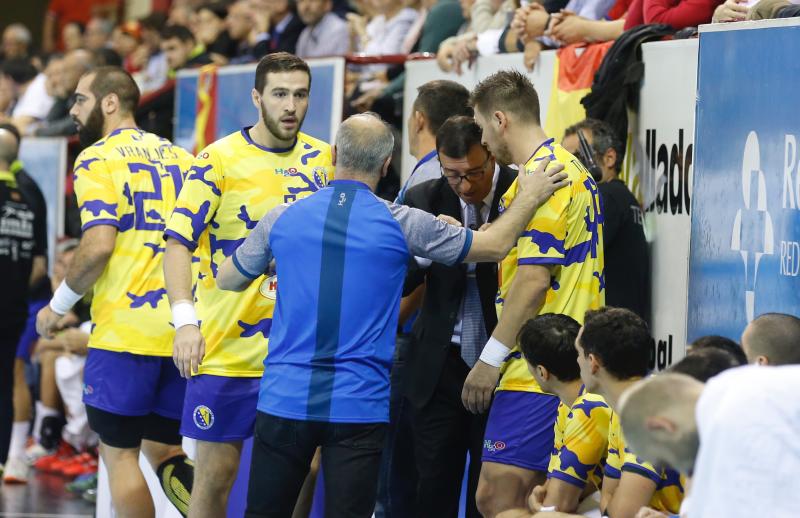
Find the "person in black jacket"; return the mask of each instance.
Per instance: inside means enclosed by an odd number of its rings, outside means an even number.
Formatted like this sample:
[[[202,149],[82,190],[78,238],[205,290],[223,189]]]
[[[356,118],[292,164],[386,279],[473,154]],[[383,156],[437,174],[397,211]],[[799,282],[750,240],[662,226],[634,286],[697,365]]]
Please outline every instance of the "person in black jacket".
[[[624,146],[616,137],[612,128],[607,123],[594,119],[587,119],[565,130],[562,146],[577,156],[579,145],[577,131],[582,131],[594,153],[593,159],[603,174],[597,182],[603,204],[606,296],[606,305],[627,308],[648,321],[650,305],[650,271],[648,246],[643,229],[643,214],[639,203],[619,176],[624,155]]]
[[[466,517],[480,517],[474,498],[479,478],[486,414],[471,414],[461,401],[462,385],[497,322],[494,302],[497,291],[497,264],[488,263],[448,266],[416,259],[410,266],[404,289],[405,295],[426,282],[424,302],[413,329],[414,339],[410,345],[406,362],[405,393],[413,408],[412,413],[416,463],[419,475],[415,516],[457,517],[466,456],[470,453]],[[442,125],[436,136],[436,144],[443,176],[415,186],[406,193],[405,203],[433,214],[449,216],[467,226],[479,228],[497,218],[499,201],[514,179],[515,173],[508,168],[497,165],[494,158],[481,143],[481,130],[471,117],[453,116]]]

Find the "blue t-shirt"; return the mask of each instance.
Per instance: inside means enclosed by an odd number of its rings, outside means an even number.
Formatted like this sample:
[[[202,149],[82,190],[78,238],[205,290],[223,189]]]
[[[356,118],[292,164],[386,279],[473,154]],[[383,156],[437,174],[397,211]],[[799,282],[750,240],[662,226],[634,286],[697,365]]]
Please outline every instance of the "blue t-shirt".
[[[293,204],[276,207],[264,217],[233,256],[234,264],[243,275],[254,279],[269,269],[273,258],[278,279],[277,297],[258,405],[260,411],[288,419],[353,423],[387,422],[389,418],[389,378],[406,264],[413,255],[455,265],[466,256],[472,241],[471,230],[449,225],[422,211],[384,201],[373,194],[365,183],[349,180],[335,180],[327,187]]]

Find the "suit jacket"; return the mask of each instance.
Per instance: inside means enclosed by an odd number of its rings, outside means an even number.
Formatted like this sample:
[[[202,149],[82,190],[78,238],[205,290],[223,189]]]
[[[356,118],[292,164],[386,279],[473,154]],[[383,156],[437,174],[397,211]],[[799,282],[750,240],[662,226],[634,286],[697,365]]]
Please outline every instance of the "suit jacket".
[[[418,286],[426,281],[426,289],[422,307],[413,328],[413,339],[407,352],[405,367],[405,394],[415,407],[422,408],[430,399],[438,383],[449,349],[454,328],[462,302],[466,277],[466,265],[447,266],[436,262],[426,269],[419,268],[412,259],[404,286],[404,296],[410,293]],[[405,203],[435,215],[444,214],[462,220],[460,200],[443,177],[413,187],[406,192]],[[476,275],[487,333],[489,337],[497,322],[495,303],[498,286],[497,263],[477,263]],[[516,172],[501,166],[488,218],[489,223],[497,218],[500,199],[516,177]]]

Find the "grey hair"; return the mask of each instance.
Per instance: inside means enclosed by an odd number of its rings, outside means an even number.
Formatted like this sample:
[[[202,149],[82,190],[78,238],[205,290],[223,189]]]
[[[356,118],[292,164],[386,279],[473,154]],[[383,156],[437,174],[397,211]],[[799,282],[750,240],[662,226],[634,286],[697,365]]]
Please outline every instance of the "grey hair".
[[[32,41],[32,36],[30,31],[24,24],[18,23],[13,23],[8,26],[5,30],[12,30],[15,34],[17,40],[26,45],[30,45]]]
[[[394,137],[389,127],[377,114],[370,112],[351,116],[342,123],[336,137],[337,169],[379,176],[383,165],[394,149]],[[375,130],[374,124],[366,125],[372,118],[380,122],[381,130]]]

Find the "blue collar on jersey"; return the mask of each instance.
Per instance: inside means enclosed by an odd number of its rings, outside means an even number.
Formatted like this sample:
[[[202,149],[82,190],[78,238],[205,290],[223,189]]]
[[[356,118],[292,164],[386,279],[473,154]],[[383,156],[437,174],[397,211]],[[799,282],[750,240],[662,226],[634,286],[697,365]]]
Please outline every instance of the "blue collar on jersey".
[[[554,138],[549,138],[551,139],[546,140],[539,145],[526,161],[525,163],[527,164],[527,162],[531,160],[542,147],[546,147],[551,148],[552,145],[554,141]]]
[[[348,188],[363,189],[371,190],[368,185],[362,182],[357,180],[341,179],[336,179],[329,182],[328,186]]]
[[[429,161],[437,155],[437,151],[438,150],[434,149],[420,159],[413,169],[411,174],[413,175],[416,170],[424,164]],[[409,178],[410,180],[410,175]]]
[[[291,146],[284,148],[269,148],[261,145],[253,141],[249,134],[249,130],[253,126],[250,126],[242,128],[241,133],[243,137],[247,143],[256,147],[264,151],[275,153],[285,153],[290,151],[294,148],[297,143],[297,136]]]

